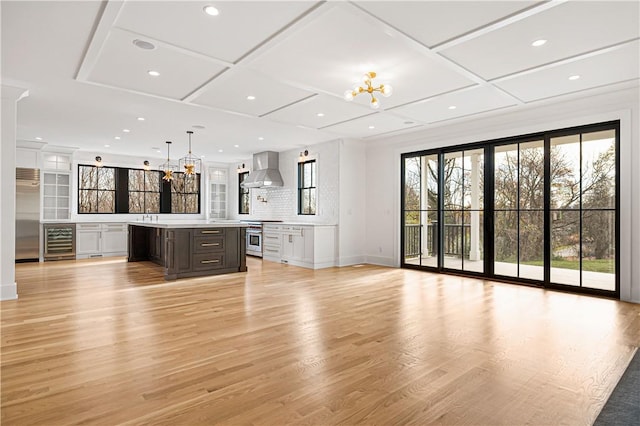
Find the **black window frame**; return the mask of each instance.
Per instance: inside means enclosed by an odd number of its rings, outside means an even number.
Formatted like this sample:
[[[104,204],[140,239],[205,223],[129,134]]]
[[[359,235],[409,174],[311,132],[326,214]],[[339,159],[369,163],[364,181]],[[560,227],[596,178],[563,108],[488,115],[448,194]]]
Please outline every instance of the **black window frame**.
[[[298,163],[297,196],[298,194],[298,215],[310,216],[317,215],[317,186],[312,184],[317,181],[317,164],[316,159],[310,159]],[[309,212],[305,213],[303,203],[303,191],[309,191]],[[311,177],[308,183],[304,181],[304,170],[306,165],[310,165],[311,168],[310,173]],[[311,200],[314,199],[314,205],[311,207]],[[313,192],[314,198],[310,197]]]
[[[118,168],[114,167],[100,166],[83,164],[79,164],[78,169],[77,205],[77,210],[78,214],[113,214],[117,213],[118,209],[117,190],[118,192]],[[81,212],[81,191],[87,191],[95,193],[96,208],[98,210],[100,193],[108,192],[114,194],[112,195],[113,203],[113,211],[110,212],[100,211]],[[81,179],[82,175],[81,172],[82,168],[89,168],[95,170],[96,175],[95,182],[95,186],[88,187],[81,185]],[[101,189],[99,184],[100,180],[100,173],[108,170],[113,170],[114,189]]]
[[[127,202],[128,208],[128,213],[135,214],[156,214],[161,213],[161,209],[162,187],[162,172],[156,170],[152,170],[128,168],[127,171],[128,178],[127,187],[128,198]],[[129,187],[131,171],[138,172],[142,172],[143,190],[133,190]],[[131,212],[130,202],[132,193],[142,194],[143,208],[143,212]],[[147,205],[147,194],[158,194],[159,200],[157,210],[150,211]],[[146,188],[148,179],[147,176],[152,174],[157,174],[158,182],[157,190],[154,191]]]
[[[611,121],[554,130],[550,130],[510,137],[410,152],[401,154],[400,159],[400,264],[402,268],[422,270],[441,273],[474,277],[564,291],[588,294],[619,299],[620,295],[620,127],[620,120]],[[582,134],[607,130],[615,130],[615,233],[614,240],[615,248],[615,290],[605,290],[580,286],[553,283],[550,279],[551,257],[551,226],[550,222],[551,206],[551,167],[550,142],[552,138],[575,134]],[[477,149],[482,147],[485,151],[484,175],[485,179],[484,186],[484,220],[481,226],[484,233],[484,273],[460,270],[450,270],[442,266],[442,256],[439,256],[437,267],[407,263],[405,256],[405,164],[406,158],[430,155],[439,155],[439,184],[438,199],[440,228],[442,228],[443,204],[443,164],[444,155],[449,152]],[[494,155],[496,147],[535,141],[544,141],[544,263],[544,278],[540,280],[494,274],[494,214],[496,210],[494,204]],[[439,253],[443,253],[442,248],[442,229],[439,229]],[[582,221],[582,206],[579,210]],[[614,210],[602,208],[593,210]],[[582,276],[582,258],[580,271]]]
[[[201,175],[197,173],[198,182],[197,189],[197,211],[188,213],[177,212],[173,212],[171,208],[172,192],[171,182],[162,180],[163,172],[158,170],[149,170],[138,168],[121,167],[103,166],[99,167],[93,164],[85,164],[79,163],[77,167],[77,182],[78,184],[76,193],[77,201],[77,213],[82,215],[103,214],[142,214],[138,212],[129,213],[129,189],[128,180],[129,170],[141,170],[147,173],[158,173],[160,176],[160,211],[150,213],[173,214],[201,214],[201,200],[202,184]],[[86,167],[97,169],[113,169],[115,177],[115,190],[107,190],[114,192],[114,211],[110,212],[82,212],[80,208],[80,192],[88,189],[82,187],[80,182],[81,176],[81,168]],[[182,179],[183,173],[174,173],[174,179]],[[94,190],[99,191],[90,187],[88,190]],[[189,192],[189,194],[196,194],[195,192]],[[141,192],[139,191],[130,191],[133,192]]]
[[[249,171],[247,171],[238,173],[238,214],[246,215],[250,214],[250,188],[246,188],[242,186],[242,184],[249,174]],[[243,208],[245,205],[243,201],[246,201],[246,208],[246,212]]]

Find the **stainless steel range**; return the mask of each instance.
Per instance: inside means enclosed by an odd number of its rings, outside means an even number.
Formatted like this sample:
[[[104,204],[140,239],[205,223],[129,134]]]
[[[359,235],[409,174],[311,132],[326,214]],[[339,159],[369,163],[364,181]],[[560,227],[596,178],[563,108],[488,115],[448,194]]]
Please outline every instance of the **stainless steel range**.
[[[251,256],[262,257],[263,255],[262,232],[262,224],[265,222],[282,222],[277,220],[242,220],[241,222],[245,223],[249,226],[246,229],[246,254]]]

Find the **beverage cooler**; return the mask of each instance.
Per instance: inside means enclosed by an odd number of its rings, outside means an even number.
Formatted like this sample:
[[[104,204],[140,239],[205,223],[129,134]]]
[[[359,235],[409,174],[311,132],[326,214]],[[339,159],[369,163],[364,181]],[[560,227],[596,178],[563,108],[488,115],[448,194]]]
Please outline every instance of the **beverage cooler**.
[[[60,224],[47,223],[43,225],[44,235],[44,261],[75,259],[76,255],[75,248],[75,234],[76,228],[75,224],[66,223]]]

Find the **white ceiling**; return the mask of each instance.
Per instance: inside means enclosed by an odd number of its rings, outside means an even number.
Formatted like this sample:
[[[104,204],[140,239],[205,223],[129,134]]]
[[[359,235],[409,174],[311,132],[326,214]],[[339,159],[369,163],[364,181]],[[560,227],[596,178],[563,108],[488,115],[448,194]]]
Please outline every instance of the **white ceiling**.
[[[636,84],[640,78],[640,10],[638,1],[437,1],[365,1],[361,2],[269,1],[2,1],[2,83],[29,88],[31,95],[18,103],[18,140],[36,140],[37,136],[49,144],[100,152],[106,162],[110,153],[162,159],[166,140],[173,140],[172,156],[179,157],[187,147],[186,130],[194,130],[193,151],[211,161],[234,162],[246,159],[256,151],[300,148],[339,137],[370,138],[448,124],[556,100],[589,95],[631,83]],[[368,70],[379,74],[373,82],[393,85],[393,96],[380,98],[380,110],[369,109],[366,93],[347,103],[342,96]],[[135,39],[153,42],[155,49],[146,51],[133,45]],[[205,5],[213,5],[221,11],[217,17],[202,13]],[[537,39],[549,40],[544,46],[534,47],[530,44]],[[161,72],[159,77],[148,76],[149,69]]]

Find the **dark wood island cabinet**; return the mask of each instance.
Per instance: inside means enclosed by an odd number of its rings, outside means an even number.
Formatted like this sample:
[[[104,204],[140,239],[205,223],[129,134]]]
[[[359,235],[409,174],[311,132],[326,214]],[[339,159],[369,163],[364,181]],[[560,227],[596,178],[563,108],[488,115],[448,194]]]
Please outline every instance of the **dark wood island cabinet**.
[[[245,254],[246,246],[245,231],[246,225],[238,224],[219,226],[215,224],[202,225],[191,227],[166,223],[142,223],[129,224],[128,258],[129,262],[140,261],[151,261],[164,267],[166,280],[171,280],[179,278],[223,274],[247,271]]]

